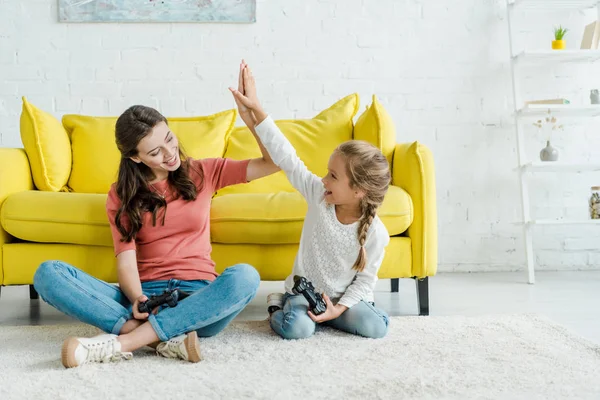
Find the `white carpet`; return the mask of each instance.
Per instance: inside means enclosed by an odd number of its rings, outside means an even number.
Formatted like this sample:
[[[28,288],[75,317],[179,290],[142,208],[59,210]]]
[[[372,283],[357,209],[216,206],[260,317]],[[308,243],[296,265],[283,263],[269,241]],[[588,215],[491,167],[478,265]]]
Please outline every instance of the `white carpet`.
[[[499,399],[600,398],[600,348],[541,317],[525,316],[456,317],[393,317],[387,338],[372,341],[322,327],[312,339],[285,342],[273,333],[266,322],[236,322],[216,337],[200,340],[204,360],[197,364],[160,358],[149,350],[134,352],[134,360],[109,364],[91,364],[67,370],[60,363],[61,342],[69,335],[90,336],[98,333],[97,329],[84,325],[0,327],[0,399],[229,399],[248,398],[271,399],[309,398],[318,399],[408,399],[412,398]]]

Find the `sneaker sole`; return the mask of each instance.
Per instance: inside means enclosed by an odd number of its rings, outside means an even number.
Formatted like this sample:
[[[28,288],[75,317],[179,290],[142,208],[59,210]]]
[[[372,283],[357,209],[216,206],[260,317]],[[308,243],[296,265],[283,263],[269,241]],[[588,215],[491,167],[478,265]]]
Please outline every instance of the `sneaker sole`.
[[[65,368],[71,368],[79,366],[79,365],[75,359],[75,351],[78,345],[79,345],[79,341],[74,337],[70,337],[64,341],[61,352],[61,359],[62,363]]]
[[[184,341],[187,353],[188,353],[188,361],[196,363],[202,360],[201,356],[200,347],[196,330],[191,332],[187,333],[187,337]]]
[[[283,295],[277,296],[273,296],[269,295],[267,299],[267,307],[273,306],[281,308],[283,308],[283,301],[284,297]]]

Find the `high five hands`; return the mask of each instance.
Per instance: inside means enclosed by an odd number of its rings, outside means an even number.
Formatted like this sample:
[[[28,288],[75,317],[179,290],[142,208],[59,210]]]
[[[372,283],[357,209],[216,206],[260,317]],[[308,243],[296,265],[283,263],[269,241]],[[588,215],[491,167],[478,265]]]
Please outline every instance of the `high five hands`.
[[[243,59],[240,64],[237,89],[230,87],[229,88],[233,95],[241,118],[248,126],[253,126],[262,121],[266,115],[262,109],[260,102],[257,97],[255,80],[253,76],[250,68],[246,62]]]

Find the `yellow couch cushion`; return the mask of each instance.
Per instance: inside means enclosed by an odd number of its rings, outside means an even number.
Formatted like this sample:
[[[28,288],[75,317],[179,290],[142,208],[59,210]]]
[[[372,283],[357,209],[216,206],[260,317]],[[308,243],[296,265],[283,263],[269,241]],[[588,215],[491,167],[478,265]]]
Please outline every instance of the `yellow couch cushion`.
[[[211,241],[217,243],[230,243],[281,244],[299,243],[303,224],[307,209],[306,200],[297,192],[279,192],[266,194],[254,193],[243,193],[220,196],[213,199],[211,210]],[[403,233],[411,225],[413,218],[413,209],[411,197],[402,189],[391,185],[383,204],[378,213],[391,236]]]
[[[353,94],[343,98],[311,119],[285,120],[274,121],[295,148],[298,155],[312,172],[320,176],[325,176],[329,158],[334,149],[341,143],[352,139],[353,120],[358,108],[359,98],[358,94]],[[282,191],[293,192],[293,188],[282,171],[275,174],[244,185],[238,185],[225,188],[218,192],[217,196],[235,193],[272,193]],[[252,133],[245,127],[238,127],[232,133],[228,142],[225,157],[240,160],[248,158],[256,158],[261,156],[260,150]]]
[[[12,194],[5,201],[0,212],[0,222],[4,230],[11,235],[23,240],[35,242],[112,246],[111,234],[105,208],[106,194],[50,192],[32,190]],[[298,192],[279,192],[271,194],[246,193],[226,195],[213,199],[211,210],[211,239],[213,243],[293,244],[299,242],[304,219],[307,209],[305,201]],[[391,186],[383,204],[378,213],[391,236],[403,233],[413,221],[413,207],[411,198],[402,188]]]
[[[68,185],[74,192],[85,193],[107,193],[112,183],[116,181],[120,158],[120,154],[115,142],[115,124],[118,117],[98,117],[78,115],[64,115],[63,123],[70,137],[73,157],[73,165],[71,175],[68,181]],[[170,129],[177,135],[182,147],[188,156],[195,158],[223,157],[226,141],[234,126],[237,115],[237,111],[233,109],[211,115],[194,117],[167,118]]]
[[[112,246],[111,234],[105,207],[107,194],[98,194],[32,191],[25,191],[10,195],[4,203],[0,212],[0,222],[5,230],[11,235],[20,239],[34,242],[84,244],[104,246]]]
[[[39,109],[28,102],[26,98],[22,96],[22,111],[20,119],[20,133],[23,145],[29,159],[35,185],[39,190],[57,192],[65,189],[71,170],[71,149],[67,133],[59,121],[52,115]]]
[[[391,167],[392,163],[392,158],[396,143],[396,135],[394,123],[391,117],[378,100],[374,94],[372,97],[372,103],[360,116],[356,122],[354,129],[354,139],[367,141],[373,144],[379,148],[387,159]]]

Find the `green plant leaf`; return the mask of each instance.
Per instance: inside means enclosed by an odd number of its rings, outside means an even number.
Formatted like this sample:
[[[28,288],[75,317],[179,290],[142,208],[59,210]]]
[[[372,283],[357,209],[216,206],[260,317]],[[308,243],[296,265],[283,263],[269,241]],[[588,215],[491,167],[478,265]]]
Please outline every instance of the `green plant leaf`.
[[[555,26],[554,31],[555,40],[563,40],[564,37],[568,30],[567,28],[562,28],[562,25],[557,28]]]

